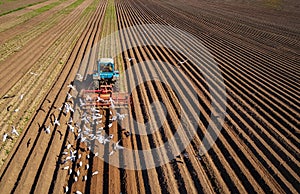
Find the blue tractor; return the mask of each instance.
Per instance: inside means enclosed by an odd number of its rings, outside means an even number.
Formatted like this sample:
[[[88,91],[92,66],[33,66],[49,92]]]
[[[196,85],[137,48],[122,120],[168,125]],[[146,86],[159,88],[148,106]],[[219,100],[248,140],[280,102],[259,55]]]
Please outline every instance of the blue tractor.
[[[97,70],[94,72],[93,77],[94,82],[96,87],[105,84],[110,84],[114,83],[118,80],[119,76],[119,71],[115,70],[115,66],[114,61],[112,58],[101,58],[101,59],[97,61]]]

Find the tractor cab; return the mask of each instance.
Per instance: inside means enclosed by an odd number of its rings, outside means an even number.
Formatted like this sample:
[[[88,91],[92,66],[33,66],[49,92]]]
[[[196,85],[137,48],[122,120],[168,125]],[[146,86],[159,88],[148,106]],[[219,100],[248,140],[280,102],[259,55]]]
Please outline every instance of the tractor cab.
[[[119,76],[119,71],[115,71],[115,67],[114,60],[111,58],[101,58],[101,59],[97,61],[97,69],[93,75],[93,79],[96,80],[112,80],[114,78],[118,78]]]

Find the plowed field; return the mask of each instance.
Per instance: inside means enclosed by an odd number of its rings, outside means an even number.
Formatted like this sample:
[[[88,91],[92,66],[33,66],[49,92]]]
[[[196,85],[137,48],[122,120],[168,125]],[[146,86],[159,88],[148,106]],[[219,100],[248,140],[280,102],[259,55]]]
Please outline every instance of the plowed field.
[[[0,6],[0,77],[0,165],[0,193],[74,193],[78,191],[85,193],[286,193],[300,193],[300,30],[300,14],[298,1],[267,0],[263,1],[224,1],[140,0],[68,0],[28,1],[4,1]],[[80,90],[89,88],[90,75],[97,69],[96,61],[103,57],[113,57],[120,74],[119,91],[131,93],[132,103],[126,108],[97,109],[102,118],[95,118],[95,109],[83,110]],[[118,140],[125,149],[110,152]],[[117,113],[127,114],[124,120],[112,121]],[[109,143],[101,143],[101,137],[113,136]],[[68,104],[75,111],[68,111]],[[54,120],[59,120],[60,125],[54,124]],[[49,125],[50,133],[44,131]],[[76,89],[69,88],[71,83]],[[14,126],[17,132],[11,132]]]

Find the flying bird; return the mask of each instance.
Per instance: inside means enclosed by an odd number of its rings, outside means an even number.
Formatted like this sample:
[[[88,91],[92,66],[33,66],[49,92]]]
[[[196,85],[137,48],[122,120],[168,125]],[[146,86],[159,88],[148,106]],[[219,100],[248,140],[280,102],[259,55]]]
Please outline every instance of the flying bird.
[[[15,127],[16,126],[12,126],[12,130],[11,133],[17,136],[19,136],[19,135]]]
[[[45,132],[48,134],[50,134],[50,124],[49,126],[45,128]]]
[[[76,90],[76,88],[71,84],[70,84],[66,87],[73,89],[71,90]]]
[[[60,123],[56,117],[53,125],[57,125],[60,126]]]

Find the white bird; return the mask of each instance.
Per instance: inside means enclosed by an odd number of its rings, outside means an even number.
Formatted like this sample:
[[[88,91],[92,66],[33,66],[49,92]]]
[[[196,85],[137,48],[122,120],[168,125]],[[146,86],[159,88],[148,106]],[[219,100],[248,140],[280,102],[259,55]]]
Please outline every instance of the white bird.
[[[70,144],[68,144],[67,147],[68,151],[70,149],[72,145]]]
[[[24,94],[21,94],[20,96],[20,100],[22,100],[24,96]]]
[[[70,84],[66,87],[73,89],[71,90],[76,90],[76,88],[71,84]]]
[[[35,75],[35,76],[39,74],[32,72],[30,72],[31,75]]]
[[[103,102],[106,101],[98,96],[97,98],[97,102]]]
[[[92,120],[94,121],[95,120],[103,118],[102,117],[102,115],[98,116],[95,114],[92,115]]]
[[[19,136],[19,135],[15,127],[16,126],[12,126],[12,130],[11,133],[17,136]]]
[[[123,120],[127,114],[121,114],[117,112],[116,115],[117,113],[117,117],[119,120]]]
[[[80,103],[80,107],[87,105],[86,104],[80,97],[79,101]]]
[[[72,173],[72,169],[70,167],[69,171],[69,175],[73,174]]]
[[[6,132],[3,136],[3,142],[5,142],[7,138],[8,134]]]
[[[77,190],[76,193],[77,194],[81,194],[83,193]]]
[[[76,183],[78,179],[75,175],[74,180]]]
[[[82,81],[83,80],[83,76],[80,74],[78,73],[76,74],[77,80]]]
[[[93,176],[98,174],[98,171],[96,171],[92,173],[92,177]]]
[[[55,118],[54,125],[56,125],[60,126],[60,123],[57,118]]]
[[[87,179],[87,175],[83,176],[83,181],[86,181]]]
[[[19,108],[18,108],[13,111],[15,112],[19,112]]]
[[[93,155],[96,157],[100,154],[97,152]]]
[[[89,153],[88,155],[87,153],[86,158],[89,159],[90,157]]]
[[[79,164],[80,167],[82,167],[82,161],[80,161]]]
[[[86,164],[86,170],[90,169],[89,168],[89,164]]]
[[[62,169],[67,170],[69,169],[69,166],[66,166]]]
[[[69,129],[73,134],[74,132],[75,127],[70,124],[68,124],[69,128]]]
[[[78,159],[80,159],[82,155],[80,154],[78,154]]]
[[[133,58],[126,58],[129,62],[133,60],[134,59],[136,58],[131,57]]]
[[[47,127],[45,127],[45,132],[48,134],[50,134],[50,125]]]
[[[64,190],[66,194],[69,190],[69,189],[67,185]]]
[[[124,149],[124,147],[120,145],[119,146],[121,139],[116,143],[115,143],[113,148],[116,152],[116,150]]]
[[[108,124],[108,127],[111,128],[112,127],[112,123]]]
[[[110,119],[108,120],[113,121],[117,120],[117,116],[114,116]]]
[[[67,93],[67,100],[70,100],[73,96],[69,93]]]
[[[77,177],[81,176],[80,175],[80,173],[79,168],[76,173]]]
[[[179,64],[182,64],[188,61],[188,59],[187,59],[183,61],[178,61]]]

